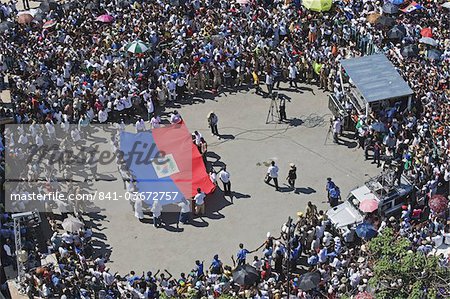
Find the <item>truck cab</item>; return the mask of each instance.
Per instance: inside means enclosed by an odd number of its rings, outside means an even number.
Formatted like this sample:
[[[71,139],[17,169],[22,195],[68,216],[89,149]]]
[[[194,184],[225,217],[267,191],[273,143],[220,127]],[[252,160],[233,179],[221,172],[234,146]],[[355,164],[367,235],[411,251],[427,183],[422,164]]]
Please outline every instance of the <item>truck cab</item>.
[[[378,203],[378,209],[372,213],[376,213],[381,217],[389,217],[400,212],[402,207],[414,193],[414,187],[408,179],[404,176],[401,177],[400,184],[394,184],[394,172],[389,170],[368,181],[363,185],[352,190],[345,201],[341,204],[328,210],[327,214],[332,223],[338,228],[354,224],[358,224],[364,221],[366,214],[359,209],[359,204],[366,199],[375,199]]]

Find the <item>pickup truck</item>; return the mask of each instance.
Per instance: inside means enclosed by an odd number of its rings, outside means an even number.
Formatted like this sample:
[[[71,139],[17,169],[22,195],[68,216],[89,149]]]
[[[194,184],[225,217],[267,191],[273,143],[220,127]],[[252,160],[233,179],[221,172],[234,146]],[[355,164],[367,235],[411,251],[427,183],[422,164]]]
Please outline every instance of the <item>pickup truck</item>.
[[[350,192],[346,200],[337,206],[328,210],[327,215],[336,228],[340,228],[348,225],[362,223],[366,214],[359,209],[359,203],[366,199],[375,199],[378,203],[378,209],[373,212],[382,217],[389,217],[400,212],[402,206],[406,204],[408,200],[414,193],[414,186],[406,177],[402,175],[399,185],[393,183],[393,172],[386,172],[368,181],[362,186],[356,188]]]

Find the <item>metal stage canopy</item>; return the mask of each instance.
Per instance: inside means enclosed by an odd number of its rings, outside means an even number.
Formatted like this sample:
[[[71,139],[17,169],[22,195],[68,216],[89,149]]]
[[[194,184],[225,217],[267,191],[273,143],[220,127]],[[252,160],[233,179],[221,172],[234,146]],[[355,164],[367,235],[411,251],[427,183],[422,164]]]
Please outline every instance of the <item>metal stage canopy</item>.
[[[384,54],[376,54],[372,55],[347,59],[341,61],[341,64],[356,87],[367,103],[372,103],[395,98],[400,98],[409,96],[413,94],[413,92],[397,71],[393,65]]]

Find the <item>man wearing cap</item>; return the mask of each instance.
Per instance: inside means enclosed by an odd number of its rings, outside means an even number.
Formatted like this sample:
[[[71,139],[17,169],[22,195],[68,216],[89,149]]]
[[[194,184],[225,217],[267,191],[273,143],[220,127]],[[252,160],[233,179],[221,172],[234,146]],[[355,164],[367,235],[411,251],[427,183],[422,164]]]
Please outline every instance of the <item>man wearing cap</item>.
[[[290,163],[290,167],[287,178],[286,179],[288,182],[289,186],[293,189],[295,189],[295,181],[297,177],[296,172],[296,167],[294,163]]]

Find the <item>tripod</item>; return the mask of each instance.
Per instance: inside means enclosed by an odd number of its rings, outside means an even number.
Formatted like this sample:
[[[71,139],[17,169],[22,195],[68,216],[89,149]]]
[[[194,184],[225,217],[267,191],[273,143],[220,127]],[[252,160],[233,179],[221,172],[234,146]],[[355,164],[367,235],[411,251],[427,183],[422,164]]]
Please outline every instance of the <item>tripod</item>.
[[[271,100],[271,102],[270,106],[266,120],[266,124],[277,122],[280,118],[280,113],[278,108],[278,104],[276,98],[276,96],[273,96]],[[271,119],[269,122],[269,118]]]

